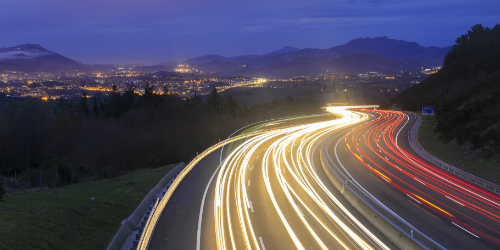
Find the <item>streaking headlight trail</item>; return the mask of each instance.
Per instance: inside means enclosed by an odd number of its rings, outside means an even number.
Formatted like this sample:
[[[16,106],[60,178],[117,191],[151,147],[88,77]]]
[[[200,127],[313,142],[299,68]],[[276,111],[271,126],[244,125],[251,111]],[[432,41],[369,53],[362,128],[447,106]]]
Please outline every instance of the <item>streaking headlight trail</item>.
[[[476,239],[485,239],[496,245],[500,245],[500,197],[496,194],[473,184],[459,177],[449,173],[415,155],[414,152],[406,151],[402,146],[408,135],[401,133],[403,128],[409,126],[409,114],[397,111],[382,111],[364,110],[362,111],[376,113],[380,117],[350,131],[339,143],[345,143],[346,148],[361,166],[365,167],[375,177],[379,178],[403,194],[408,200],[437,218],[444,220],[462,230]]]
[[[325,185],[316,171],[313,155],[317,147],[324,138],[338,130],[368,120],[369,116],[365,113],[349,110],[345,107],[329,107],[327,110],[341,117],[335,120],[295,126],[258,135],[250,138],[241,144],[223,161],[215,180],[214,213],[217,249],[265,249],[265,243],[257,228],[263,218],[272,218],[282,223],[275,228],[283,228],[278,234],[286,234],[289,242],[297,249],[390,249],[361,223],[331,192]]]

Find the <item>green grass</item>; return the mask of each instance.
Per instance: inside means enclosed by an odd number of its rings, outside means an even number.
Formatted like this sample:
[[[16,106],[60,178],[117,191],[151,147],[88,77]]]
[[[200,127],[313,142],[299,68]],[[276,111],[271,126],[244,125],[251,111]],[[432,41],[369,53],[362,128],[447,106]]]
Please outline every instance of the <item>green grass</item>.
[[[492,160],[473,157],[470,153],[467,153],[462,150],[460,145],[454,142],[446,143],[439,139],[437,133],[433,130],[437,124],[436,120],[432,115],[431,117],[427,117],[423,120],[418,132],[418,139],[420,143],[427,151],[445,162],[476,176],[496,184],[500,184],[500,166]]]
[[[105,249],[111,241],[121,224],[136,208],[145,196],[160,180],[166,174],[178,164],[173,164],[159,168],[139,170],[116,178],[81,183],[59,188],[60,199],[59,202],[53,189],[44,189],[40,191],[30,192],[3,197],[9,201],[0,202],[0,249]]]

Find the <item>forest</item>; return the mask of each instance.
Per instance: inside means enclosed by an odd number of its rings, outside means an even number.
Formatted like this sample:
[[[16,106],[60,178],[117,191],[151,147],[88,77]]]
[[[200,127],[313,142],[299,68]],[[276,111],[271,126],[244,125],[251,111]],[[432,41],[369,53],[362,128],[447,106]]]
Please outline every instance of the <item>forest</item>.
[[[466,144],[471,146],[479,155],[487,158],[499,156],[500,140],[500,23],[492,28],[485,28],[480,23],[472,27],[467,33],[457,38],[455,43],[444,59],[442,69],[419,84],[408,89],[391,100],[386,106],[398,107],[403,110],[417,111],[423,106],[434,106],[438,123],[435,130],[445,142],[455,140],[461,145]]]
[[[288,97],[284,99],[276,99],[270,103],[256,104],[250,107],[238,104],[235,98],[230,95],[222,97],[215,88],[206,97],[195,94],[184,100],[164,89],[164,94],[155,94],[148,84],[144,90],[144,94],[139,95],[133,86],[121,94],[116,89],[108,96],[100,100],[96,98],[87,98],[87,94],[83,93],[80,102],[71,102],[60,99],[53,110],[35,100],[27,100],[26,105],[13,105],[0,111],[0,174],[11,178],[15,175],[31,185],[39,185],[39,178],[44,186],[63,185],[98,178],[109,178],[142,168],[153,168],[183,161],[189,161],[200,152],[244,126],[261,120],[305,114],[320,113],[322,104],[313,94],[300,98]]]

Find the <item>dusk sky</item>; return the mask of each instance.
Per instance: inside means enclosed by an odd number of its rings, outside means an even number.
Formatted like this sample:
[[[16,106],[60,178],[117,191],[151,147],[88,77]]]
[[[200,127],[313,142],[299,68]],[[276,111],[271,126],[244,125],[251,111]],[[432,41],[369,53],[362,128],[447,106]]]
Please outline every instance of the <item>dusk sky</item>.
[[[0,47],[8,47],[26,43],[37,43],[48,49],[83,63],[137,63],[154,64],[174,60],[180,60],[210,54],[229,56],[267,53],[287,45],[302,48],[329,48],[359,37],[377,37],[382,36],[416,42],[424,46],[448,46],[453,44],[456,38],[478,23],[490,28],[500,22],[500,1],[496,0],[354,0],[350,1],[324,0],[257,0],[251,1],[229,0],[184,0],[178,1],[156,0],[8,0],[1,4],[0,13],[1,31]]]

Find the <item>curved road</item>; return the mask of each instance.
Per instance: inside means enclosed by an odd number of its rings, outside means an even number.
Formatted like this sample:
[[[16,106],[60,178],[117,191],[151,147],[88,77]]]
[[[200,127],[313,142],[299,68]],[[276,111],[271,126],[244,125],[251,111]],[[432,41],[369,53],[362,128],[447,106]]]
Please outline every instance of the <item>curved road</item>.
[[[319,150],[317,146],[334,131],[368,121],[370,117],[362,112],[340,111],[344,116],[340,119],[297,126],[271,132],[250,138],[236,147],[219,167],[218,154],[211,154],[200,162],[193,171],[188,174],[173,194],[162,215],[151,241],[150,249],[238,249],[242,248],[261,249],[394,249],[395,245],[390,242],[347,203],[329,181],[319,164]]]
[[[448,249],[499,249],[500,241],[500,197],[490,192],[480,188],[444,171],[421,158],[411,150],[408,138],[410,128],[415,120],[414,115],[395,111],[369,111],[380,115],[379,119],[367,123],[351,131],[345,136],[334,141],[330,147],[329,153],[335,164],[341,165],[360,185],[370,192],[373,196],[408,222]]]
[[[198,163],[179,185],[164,209],[150,242],[150,249],[295,249],[398,249],[395,245],[386,238],[345,201],[328,179],[319,162],[319,145],[333,132],[343,129],[335,138],[328,151],[334,163],[340,166],[377,199],[408,222],[448,249],[498,249],[499,207],[499,197],[452,177],[412,153],[408,140],[408,133],[414,118],[404,113],[387,111],[347,111],[336,109],[342,118],[336,120],[296,126],[273,131],[238,142],[226,148],[234,148],[231,152],[219,151],[210,154]],[[220,155],[228,155],[223,162]]]

